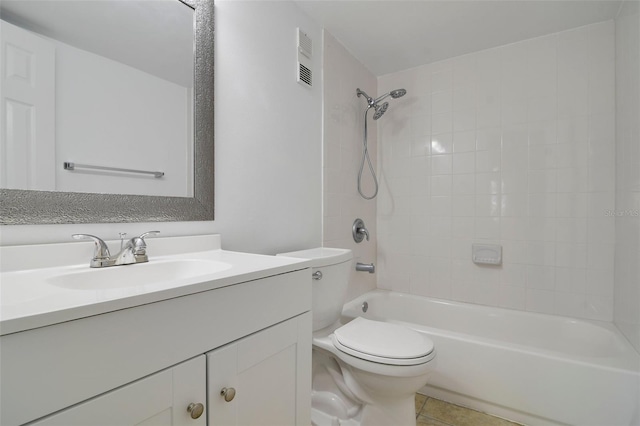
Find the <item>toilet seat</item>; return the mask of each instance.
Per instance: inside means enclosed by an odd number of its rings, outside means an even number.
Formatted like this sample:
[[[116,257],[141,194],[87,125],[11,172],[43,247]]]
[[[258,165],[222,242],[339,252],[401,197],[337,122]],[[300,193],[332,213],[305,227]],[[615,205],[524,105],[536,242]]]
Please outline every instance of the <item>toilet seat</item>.
[[[406,366],[426,363],[434,357],[434,346],[432,341],[422,334],[401,325],[369,320],[359,316],[347,324],[335,330],[331,336],[332,343],[336,349],[349,355],[365,360],[388,365]]]

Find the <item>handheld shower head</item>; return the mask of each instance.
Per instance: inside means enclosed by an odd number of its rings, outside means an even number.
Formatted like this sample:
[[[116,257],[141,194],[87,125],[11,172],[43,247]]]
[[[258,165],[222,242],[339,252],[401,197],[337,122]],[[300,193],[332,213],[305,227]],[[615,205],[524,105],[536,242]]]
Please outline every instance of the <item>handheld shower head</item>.
[[[385,98],[391,96],[394,100],[403,96],[407,93],[405,89],[399,89],[393,90],[381,96],[376,99],[369,97],[365,92],[358,88],[356,92],[358,97],[363,96],[365,97],[368,105],[367,112],[370,108],[374,108],[374,112],[373,119],[377,120],[385,113],[389,106],[389,102],[378,103]]]
[[[405,95],[406,94],[406,90],[404,89],[395,89],[397,90],[393,90],[389,93],[392,98],[396,99],[401,97]]]
[[[378,192],[379,187],[378,182],[373,165],[369,156],[367,144],[368,136],[367,114],[372,107],[374,109],[373,120],[378,120],[387,110],[389,106],[389,102],[378,103],[390,95],[394,99],[400,98],[406,94],[406,89],[399,89],[393,90],[375,99],[368,96],[365,92],[358,88],[357,87],[356,93],[358,97],[364,96],[367,102],[367,107],[364,113],[364,126],[363,149],[363,154],[358,175],[357,184],[357,188],[360,195],[367,200],[371,200],[375,198]],[[365,195],[362,189],[361,183],[365,162],[367,163],[373,179],[374,185],[374,190],[371,196]]]
[[[379,102],[387,97],[391,96],[394,99],[400,98],[406,94],[406,90],[404,89],[396,89],[382,95],[374,100],[373,101],[374,104]]]
[[[375,104],[375,112],[373,116],[373,120],[378,120],[386,111],[387,110],[389,105],[388,102],[384,102],[383,104],[379,105]]]

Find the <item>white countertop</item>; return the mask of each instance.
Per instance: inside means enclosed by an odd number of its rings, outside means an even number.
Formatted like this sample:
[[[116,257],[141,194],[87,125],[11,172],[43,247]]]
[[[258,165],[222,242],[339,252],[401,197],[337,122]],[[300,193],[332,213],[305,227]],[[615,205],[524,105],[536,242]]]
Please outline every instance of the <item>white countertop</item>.
[[[149,263],[96,269],[92,271],[119,268],[142,268],[154,262],[164,262],[184,259],[213,261],[228,264],[225,269],[181,279],[159,279],[150,284],[121,286],[115,284],[113,288],[68,288],[50,284],[50,278],[62,273],[72,274],[89,270],[90,254],[71,263],[81,249],[83,255],[92,252],[93,243],[74,243],[5,247],[0,247],[0,335],[8,334],[67,321],[196,293],[307,268],[311,265],[308,260],[227,251],[220,249],[220,236],[199,236],[195,237],[184,237],[148,239]],[[189,248],[200,250],[195,252],[183,252]]]

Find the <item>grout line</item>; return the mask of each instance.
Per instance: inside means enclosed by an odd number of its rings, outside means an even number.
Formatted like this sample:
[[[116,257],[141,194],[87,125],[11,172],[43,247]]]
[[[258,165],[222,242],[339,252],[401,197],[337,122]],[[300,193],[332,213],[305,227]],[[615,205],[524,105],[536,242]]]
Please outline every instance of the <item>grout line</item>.
[[[452,426],[459,426],[455,423],[449,423],[443,419],[435,418],[428,414],[426,411],[427,402],[432,399],[439,402],[444,403],[448,407],[456,407],[465,411],[464,417],[467,417],[468,413],[473,413],[481,415],[486,416],[491,419],[496,419],[496,421],[504,421],[511,422],[515,426],[524,426],[510,420],[501,418],[488,413],[483,412],[466,407],[451,403],[424,395],[422,395],[427,397],[424,402],[421,406],[416,415],[416,419],[421,416],[422,417],[433,421],[443,425]]]
[[[426,404],[426,402],[428,399],[429,398],[424,395],[421,395],[425,397],[425,399],[419,408],[419,409],[416,410],[416,420],[422,413],[422,411],[424,407]]]

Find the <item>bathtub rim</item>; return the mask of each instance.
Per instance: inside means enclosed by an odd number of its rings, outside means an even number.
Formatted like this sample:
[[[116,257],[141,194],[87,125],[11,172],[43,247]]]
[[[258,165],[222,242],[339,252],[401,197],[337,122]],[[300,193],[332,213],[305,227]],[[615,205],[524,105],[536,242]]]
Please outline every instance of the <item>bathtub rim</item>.
[[[535,353],[543,357],[559,361],[572,362],[616,372],[637,375],[640,382],[640,355],[626,337],[613,322],[586,319],[543,313],[524,311],[513,309],[455,301],[405,293],[383,289],[374,289],[362,294],[344,304],[342,316],[346,318],[354,318],[348,312],[353,312],[361,316],[361,306],[367,299],[384,297],[425,299],[430,302],[451,306],[456,306],[471,310],[486,309],[496,310],[511,315],[516,315],[522,317],[540,317],[552,320],[569,320],[588,324],[605,330],[613,334],[616,339],[622,346],[622,353],[614,356],[597,357],[568,354],[555,350],[509,342],[485,336],[476,337],[472,334],[438,328],[426,325],[400,320],[380,317],[369,311],[363,315],[379,321],[388,321],[392,323],[400,324],[427,334],[444,335],[452,338],[523,353]]]

